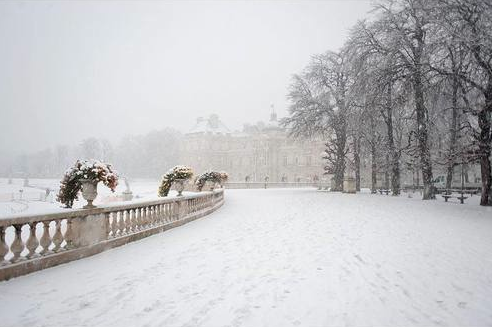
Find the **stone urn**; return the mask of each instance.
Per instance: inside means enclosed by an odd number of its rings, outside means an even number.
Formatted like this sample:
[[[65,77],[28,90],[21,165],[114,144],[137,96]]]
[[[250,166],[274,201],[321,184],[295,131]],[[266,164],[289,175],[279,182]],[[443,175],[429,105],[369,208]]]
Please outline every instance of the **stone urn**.
[[[175,189],[178,193],[177,196],[182,196],[182,193],[185,187],[185,182],[188,180],[184,179],[177,179],[174,181]]]
[[[206,189],[209,191],[213,191],[216,187],[216,182],[212,181],[207,181],[206,184],[207,185]]]
[[[343,183],[343,193],[355,194],[356,192],[356,183],[355,178],[351,177],[345,177]]]
[[[96,180],[85,179],[81,179],[82,189],[82,194],[83,198],[87,201],[87,205],[86,205],[82,208],[87,209],[95,208],[96,206],[93,205],[93,201],[96,199],[97,195],[97,187],[98,181]]]

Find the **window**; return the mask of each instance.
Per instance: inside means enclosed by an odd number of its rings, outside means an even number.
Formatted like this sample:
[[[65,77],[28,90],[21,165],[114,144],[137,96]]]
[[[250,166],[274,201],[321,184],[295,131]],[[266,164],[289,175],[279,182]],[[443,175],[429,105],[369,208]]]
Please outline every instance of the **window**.
[[[289,157],[285,156],[283,158],[283,166],[287,166],[288,164],[288,158]]]

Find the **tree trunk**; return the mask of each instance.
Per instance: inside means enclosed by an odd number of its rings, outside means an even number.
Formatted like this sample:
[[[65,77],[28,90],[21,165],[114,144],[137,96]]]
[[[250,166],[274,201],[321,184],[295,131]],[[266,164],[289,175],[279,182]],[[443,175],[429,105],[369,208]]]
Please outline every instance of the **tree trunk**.
[[[388,147],[391,158],[390,164],[391,170],[391,184],[392,194],[396,196],[400,194],[400,174],[399,159],[399,155],[395,147],[393,129],[393,114],[392,91],[392,84],[391,82],[387,84],[386,95],[386,113],[382,116],[384,117],[387,129]]]
[[[492,138],[491,133],[491,124],[490,117],[492,113],[492,83],[489,83],[489,86],[485,95],[485,106],[484,110],[480,111],[478,115],[478,123],[480,132],[479,137],[479,152],[481,172],[482,186],[481,198],[480,205],[486,206],[487,205],[492,205],[492,199],[491,188],[492,184],[491,163],[490,159],[491,151],[491,142]]]
[[[422,79],[420,68],[416,67],[413,75],[414,92],[417,121],[417,128],[418,146],[420,158],[420,163],[422,172],[423,192],[423,199],[426,200],[435,198],[432,182],[433,177],[432,170],[432,165],[428,141],[428,113],[424,103],[424,99]]]
[[[384,187],[387,191],[389,188],[389,170],[390,162],[389,155],[387,152],[385,158],[386,162],[385,166],[384,183]]]
[[[377,166],[376,161],[377,156],[375,142],[371,144],[371,193],[376,194],[377,192]]]
[[[422,57],[425,44],[425,34],[421,24],[418,20],[412,42],[416,41],[412,50],[414,56],[411,70],[416,114],[417,120],[417,131],[418,147],[420,160],[420,164],[422,172],[423,190],[423,200],[435,199],[435,194],[432,182],[433,177],[432,170],[432,165],[429,146],[428,135],[428,111],[425,105],[422,66]]]
[[[371,114],[370,117],[371,136],[370,143],[371,165],[371,193],[376,195],[377,191],[377,153],[376,142],[377,142],[375,130],[376,130],[376,124],[374,115]]]
[[[360,137],[357,137],[354,141],[354,157],[355,171],[356,187],[356,191],[360,191],[361,178],[360,171]]]
[[[334,157],[334,161],[329,169],[333,174],[334,184],[334,188],[332,188],[332,191],[343,191],[343,184],[345,169],[345,157],[346,153],[345,151],[347,139],[346,128],[346,122],[343,116],[339,115],[334,123],[333,128],[335,133],[336,139],[333,144],[335,148],[329,151]]]
[[[450,134],[448,155],[447,168],[446,185],[446,189],[452,189],[452,184],[454,168],[456,163],[455,156],[456,158],[456,148],[458,133],[458,91],[459,85],[458,80],[458,76],[453,74],[452,89],[452,114],[451,125],[449,130]],[[453,64],[453,71],[456,71]]]

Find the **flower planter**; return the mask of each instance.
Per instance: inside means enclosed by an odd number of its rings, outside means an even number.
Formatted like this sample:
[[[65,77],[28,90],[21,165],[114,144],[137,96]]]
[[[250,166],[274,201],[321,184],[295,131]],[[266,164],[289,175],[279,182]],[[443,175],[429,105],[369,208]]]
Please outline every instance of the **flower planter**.
[[[81,179],[82,190],[82,194],[83,198],[87,201],[87,205],[86,205],[82,208],[87,209],[94,208],[97,207],[93,205],[93,201],[96,199],[97,195],[97,187],[98,181],[96,180],[85,179]]]

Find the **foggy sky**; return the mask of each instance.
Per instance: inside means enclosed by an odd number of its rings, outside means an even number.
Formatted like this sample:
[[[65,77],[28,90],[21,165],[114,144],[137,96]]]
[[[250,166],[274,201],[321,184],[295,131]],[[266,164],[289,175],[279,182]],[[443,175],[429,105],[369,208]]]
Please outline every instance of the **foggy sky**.
[[[72,145],[89,136],[102,137],[114,141],[127,134],[141,134],[168,126],[184,131],[192,127],[197,117],[217,113],[230,129],[240,129],[243,123],[269,119],[270,103],[274,104],[279,116],[285,116],[288,103],[286,97],[291,75],[300,71],[308,62],[311,55],[340,48],[347,36],[349,28],[370,10],[370,1],[263,2],[225,2],[176,2],[95,2],[35,2],[0,2],[0,154],[28,152],[59,144]]]

